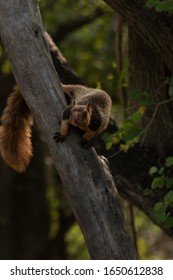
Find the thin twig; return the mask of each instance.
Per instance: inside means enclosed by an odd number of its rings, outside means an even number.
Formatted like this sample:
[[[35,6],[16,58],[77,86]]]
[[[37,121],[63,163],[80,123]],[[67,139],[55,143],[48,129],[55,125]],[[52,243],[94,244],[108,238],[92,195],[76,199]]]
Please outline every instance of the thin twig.
[[[160,106],[164,104],[169,103],[172,101],[173,101],[173,98],[170,98],[172,99],[162,101],[158,103],[156,103],[156,106],[151,119],[144,131],[145,131],[143,138],[142,138],[140,146],[143,146],[145,140],[149,129],[151,126],[155,118],[157,113]]]

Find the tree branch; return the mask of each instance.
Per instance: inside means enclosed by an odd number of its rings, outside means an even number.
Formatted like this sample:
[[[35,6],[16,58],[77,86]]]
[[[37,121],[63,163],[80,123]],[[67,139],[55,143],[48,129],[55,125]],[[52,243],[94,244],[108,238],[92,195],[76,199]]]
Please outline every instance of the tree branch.
[[[84,26],[91,23],[91,22],[105,14],[105,11],[102,9],[98,7],[93,13],[93,14],[85,16],[80,16],[79,14],[79,17],[74,19],[70,21],[66,21],[65,23],[60,23],[57,29],[53,35],[52,36],[54,40],[57,39],[61,41],[65,39],[66,36],[75,30]]]
[[[70,66],[67,62],[65,58],[57,46],[56,46],[51,37],[46,31],[45,34],[45,35],[49,45],[49,48],[53,63],[58,74],[61,82],[64,84],[83,84],[83,82],[81,78],[75,72]]]
[[[111,168],[111,172],[113,176],[116,183],[119,194],[131,203],[142,211],[156,224],[167,234],[173,239],[172,229],[166,229],[163,225],[163,223],[160,223],[154,219],[151,214],[154,207],[155,203],[159,201],[161,195],[160,191],[155,191],[152,195],[148,196],[144,196],[143,192],[145,188],[151,185],[152,178],[148,175],[149,169],[152,165],[157,165],[160,160],[160,156],[147,149],[140,144],[140,145],[134,147],[125,153],[121,152],[118,145],[113,146],[111,151],[106,151],[103,141],[99,138],[97,142],[97,150],[102,154],[109,158]],[[60,51],[58,49],[55,45],[50,36],[47,38],[51,40],[50,49],[51,53],[54,57],[54,64],[57,59],[57,64],[62,66],[56,70],[60,73],[60,78],[66,83],[75,83],[76,79],[78,79],[79,83],[81,82],[80,78],[75,72],[75,76],[73,76],[74,72],[69,66],[62,54],[57,56],[56,53]],[[153,121],[159,107],[164,104],[172,101],[172,99],[168,99],[157,103],[152,117],[151,116],[151,121]],[[117,130],[115,123],[111,121],[106,132],[113,133]],[[144,138],[148,130],[148,125],[145,130]],[[65,68],[64,65],[64,60],[65,61]],[[141,142],[143,142],[143,137]]]
[[[93,148],[88,151],[84,151],[78,147],[79,138],[78,134],[75,130],[69,136],[66,142],[62,144],[55,144],[52,138],[60,120],[62,110],[65,105],[60,83],[52,63],[44,33],[40,16],[35,0],[28,0],[24,1],[18,0],[14,2],[10,0],[0,1],[0,31],[3,43],[12,65],[13,72],[22,94],[30,109],[33,114],[38,125],[44,135],[56,167],[64,185],[74,213],[84,235],[91,258],[96,259],[132,259],[136,258],[135,250],[127,233],[121,208],[114,183],[111,175],[106,165],[97,155]]]

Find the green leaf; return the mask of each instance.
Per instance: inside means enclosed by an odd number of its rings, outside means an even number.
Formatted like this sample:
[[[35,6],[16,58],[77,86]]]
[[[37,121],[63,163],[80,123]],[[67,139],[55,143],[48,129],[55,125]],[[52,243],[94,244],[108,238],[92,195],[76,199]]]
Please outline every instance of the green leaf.
[[[161,167],[158,172],[160,176],[161,175],[164,173],[165,168],[163,167]]]
[[[166,178],[165,181],[165,185],[168,189],[169,188],[173,187],[173,178]]]
[[[163,222],[165,221],[167,217],[164,204],[161,202],[157,202],[159,203],[156,203],[152,211],[152,215],[154,219],[158,222]]]
[[[172,166],[173,164],[173,157],[167,157],[165,162],[165,166],[168,167]]]
[[[105,132],[102,136],[102,139],[105,141],[110,141],[110,138],[113,136],[109,133]]]
[[[136,89],[137,90],[133,90],[130,94],[130,96],[131,98],[137,100],[138,102],[141,97],[142,92],[141,91]]]
[[[162,2],[158,1],[158,3],[157,3],[155,8],[156,10],[156,11],[160,12],[164,11],[162,12],[172,12],[173,10],[173,1],[171,0],[169,0],[167,1]]]
[[[173,13],[173,1],[171,0],[164,1],[152,0],[148,0],[146,3],[146,7],[151,8],[153,8],[154,7],[157,12],[166,12]]]
[[[149,175],[152,175],[158,172],[158,168],[156,166],[152,166],[149,171]]]
[[[6,59],[1,68],[1,71],[5,74],[9,74],[11,71],[11,66],[9,61],[7,60]]]
[[[151,105],[153,102],[153,98],[146,92],[144,92],[141,96],[140,100],[139,101],[140,105],[147,106]]]
[[[132,121],[135,123],[139,123],[143,115],[144,114],[139,111],[136,111],[138,112],[133,113],[132,117]]]
[[[167,206],[172,207],[173,205],[173,191],[172,190],[168,192],[164,197],[164,203],[165,207],[169,207]]]
[[[165,178],[163,177],[155,177],[152,182],[151,187],[153,189],[162,188],[164,185]]]
[[[165,221],[164,222],[164,228],[168,229],[173,228],[173,217],[167,217]]]
[[[173,10],[173,1],[171,0],[167,0],[169,1],[165,1],[165,7],[166,11]]]
[[[160,1],[157,0],[148,0],[146,3],[146,7],[152,8],[153,7]]]
[[[109,141],[109,142],[106,143],[106,150],[110,150],[113,144],[113,143]]]
[[[164,9],[164,5],[161,4],[163,3],[158,2],[155,6],[156,13],[157,12],[162,12]]]
[[[152,193],[152,189],[150,188],[146,188],[145,190],[144,188],[143,195],[146,196],[147,196],[151,194]]]

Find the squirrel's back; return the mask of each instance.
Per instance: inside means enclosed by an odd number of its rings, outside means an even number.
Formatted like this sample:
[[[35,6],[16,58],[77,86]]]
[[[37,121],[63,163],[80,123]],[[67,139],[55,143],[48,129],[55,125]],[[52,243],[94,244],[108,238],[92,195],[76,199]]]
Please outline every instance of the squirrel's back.
[[[96,115],[97,120],[99,120],[100,126],[96,134],[98,134],[102,132],[107,126],[110,118],[110,111],[112,103],[110,96],[104,91],[100,89],[89,88],[84,86],[78,85],[62,85],[68,104],[73,103],[73,99],[75,102],[75,106],[81,105],[85,105],[86,107],[89,103],[90,105],[91,110],[92,118],[91,116],[91,121],[95,121],[94,119]]]

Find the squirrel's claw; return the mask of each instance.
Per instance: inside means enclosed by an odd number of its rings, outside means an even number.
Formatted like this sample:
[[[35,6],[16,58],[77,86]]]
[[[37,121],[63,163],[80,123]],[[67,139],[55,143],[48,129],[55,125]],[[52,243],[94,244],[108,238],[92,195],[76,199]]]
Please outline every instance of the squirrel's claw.
[[[82,139],[79,144],[80,145],[82,149],[87,149],[91,147],[91,142],[82,138]]]
[[[62,142],[63,140],[63,138],[61,134],[59,133],[61,132],[56,132],[53,137],[53,138],[55,141],[56,142]]]

